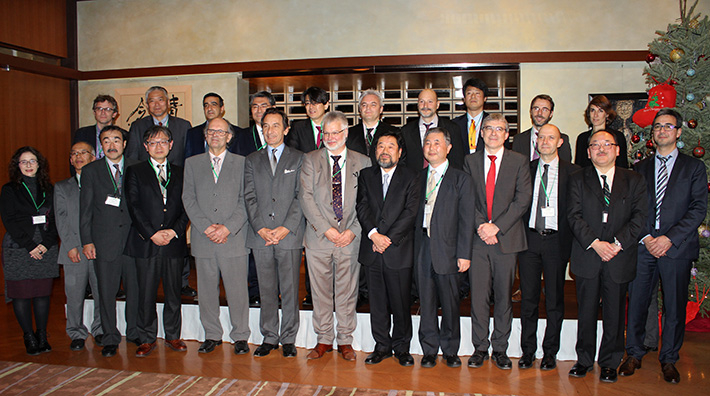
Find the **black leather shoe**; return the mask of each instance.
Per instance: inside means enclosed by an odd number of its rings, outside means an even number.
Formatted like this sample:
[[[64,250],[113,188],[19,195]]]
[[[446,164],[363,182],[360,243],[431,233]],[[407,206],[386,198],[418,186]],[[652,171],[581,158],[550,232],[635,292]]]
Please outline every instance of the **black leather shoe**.
[[[297,350],[295,344],[291,343],[289,344],[283,344],[282,347],[282,353],[284,357],[296,357],[297,355]]]
[[[307,306],[312,307],[313,305],[312,298],[311,294],[307,294],[304,298],[302,304],[304,307]]]
[[[266,343],[263,343],[257,347],[254,352],[254,356],[257,357],[263,357],[269,355],[269,353],[273,350],[274,350],[278,349],[278,345]]]
[[[251,297],[249,299],[249,307],[252,308],[260,308],[260,299],[258,295],[257,296]]]
[[[617,382],[617,372],[615,368],[602,367],[601,370],[600,376],[600,380],[601,382],[612,383]]]
[[[431,368],[436,366],[437,362],[437,355],[424,355],[421,360],[421,367],[426,368]]]
[[[126,338],[126,341],[134,344],[139,347],[142,345],[141,341],[138,339],[132,339]]]
[[[593,366],[585,366],[579,363],[575,363],[575,364],[569,372],[569,376],[580,378],[585,377],[587,373],[593,370]]]
[[[212,352],[215,348],[217,346],[222,344],[222,340],[212,340],[206,339],[201,345],[198,349],[198,353],[208,353]]]
[[[460,358],[456,355],[444,355],[445,362],[448,367],[456,368],[461,366],[461,362]]]
[[[512,363],[511,361],[505,352],[498,352],[494,351],[491,356],[491,358],[499,369],[508,370],[512,368]]]
[[[181,295],[189,297],[193,297],[197,296],[197,291],[193,288],[188,285],[184,287],[182,287],[181,291]]]
[[[556,357],[552,355],[545,354],[541,360],[540,369],[546,371],[552,370],[556,368]]]
[[[103,334],[98,335],[94,336],[94,344],[97,346],[103,346],[102,342],[103,338]]]
[[[47,334],[46,330],[37,330],[36,335],[37,340],[38,344],[38,350],[41,354],[42,353],[50,352],[52,349],[47,339]]]
[[[646,352],[652,352],[650,351],[657,352],[658,350],[658,346],[650,346],[644,345],[643,347]]]
[[[519,359],[518,363],[518,367],[521,369],[528,369],[532,367],[535,359],[534,354],[530,353],[526,353]]]
[[[243,340],[239,340],[241,341],[236,341],[234,345],[234,354],[238,355],[245,354],[249,353],[249,349],[247,341]]]
[[[414,364],[414,360],[412,356],[409,352],[405,352],[397,353],[397,351],[394,355],[395,357],[398,361],[400,365],[406,367],[413,366]]]
[[[83,339],[74,339],[76,340],[72,340],[70,344],[70,349],[73,351],[78,351],[84,349],[85,345],[85,340]]]
[[[101,352],[102,356],[107,357],[111,357],[116,355],[117,351],[118,345],[107,345],[105,346],[104,346]]]
[[[366,365],[367,364],[377,364],[383,361],[383,360],[392,356],[392,352],[388,352],[378,351],[376,350],[370,354],[365,360]]]
[[[665,381],[674,384],[680,383],[680,377],[679,373],[675,367],[673,363],[661,363],[662,372]]]
[[[33,356],[40,354],[39,348],[39,344],[36,337],[34,333],[25,333],[23,336],[27,354]]]
[[[487,352],[477,350],[474,353],[468,360],[468,367],[473,368],[477,368],[482,366],[484,361],[489,359],[489,356]]]
[[[630,376],[634,374],[636,369],[640,369],[642,366],[641,361],[636,358],[632,356],[628,356],[619,368],[618,374],[621,376]]]

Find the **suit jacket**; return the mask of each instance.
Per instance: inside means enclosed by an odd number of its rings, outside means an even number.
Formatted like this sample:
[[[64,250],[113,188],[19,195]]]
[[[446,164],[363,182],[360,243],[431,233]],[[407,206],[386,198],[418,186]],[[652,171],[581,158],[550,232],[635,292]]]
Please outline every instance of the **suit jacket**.
[[[152,115],[148,115],[132,123],[129,132],[129,136],[125,152],[126,157],[141,161],[148,160],[149,156],[143,144],[143,137],[145,132],[154,125]],[[183,166],[185,157],[186,135],[191,126],[189,121],[169,115],[168,123],[168,127],[171,132],[173,140],[173,147],[167,158],[171,164]]]
[[[521,133],[516,134],[513,138],[511,149],[516,152],[523,154],[530,162],[531,154],[530,149],[532,129],[531,128]],[[561,133],[563,144],[558,150],[559,158],[572,163],[571,149],[569,141],[569,137],[567,134]]]
[[[41,238],[40,242],[34,242],[34,235],[37,225],[33,225],[33,216],[38,214],[32,199],[22,184],[8,182],[2,188],[0,195],[0,214],[5,228],[15,243],[29,252],[36,248],[38,244],[42,244],[48,249],[57,244],[57,234],[53,204],[53,190],[47,191],[44,195],[44,203],[40,203],[42,194],[41,187],[37,188],[39,197],[33,197],[41,206],[38,213],[46,216],[46,223],[39,226]],[[26,260],[32,260],[28,255]]]
[[[310,118],[304,120],[296,120],[291,123],[290,131],[286,137],[286,144],[291,147],[304,153],[308,153],[323,147],[322,141],[320,147],[316,147],[316,142]]]
[[[114,194],[113,176],[107,165],[108,158],[104,158],[85,165],[82,169],[81,177],[80,208],[80,230],[81,242],[85,245],[94,243],[96,250],[97,259],[113,261],[123,254],[131,224],[131,219],[127,207],[125,189],[121,195],[120,204],[117,208],[105,203],[108,196]],[[125,184],[125,172],[127,168],[137,162],[129,158],[124,157],[123,179]]]
[[[571,249],[571,245],[573,237],[571,233],[567,216],[567,193],[569,186],[569,178],[572,173],[580,169],[580,167],[559,158],[559,171],[557,183],[555,183],[558,190],[557,199],[557,223],[558,227],[559,243],[561,251],[561,257],[565,262],[569,260]],[[534,192],[534,188],[536,177],[538,170],[539,159],[530,163],[531,187],[531,192]],[[537,210],[531,205],[523,218],[525,226],[529,228],[529,222],[532,210]]]
[[[235,153],[246,157],[252,153],[258,151],[258,149],[264,147],[265,142],[262,142],[255,124],[251,124],[248,128],[243,128],[235,127],[235,138],[231,146],[231,151]]]
[[[206,122],[188,130],[186,134],[185,149],[184,155],[186,159],[192,156],[205,153],[205,144],[204,129],[206,126]],[[233,153],[244,155],[235,151],[237,147],[236,145],[237,137],[242,129],[232,125],[235,131],[235,135],[229,145],[228,150]]]
[[[571,271],[578,277],[591,279],[600,275],[603,261],[590,246],[595,239],[613,243],[615,238],[621,243],[622,249],[608,264],[609,273],[612,280],[617,283],[626,283],[634,279],[636,272],[637,253],[640,236],[648,212],[647,207],[646,184],[642,175],[616,166],[611,192],[607,223],[602,223],[602,213],[604,209],[604,201],[603,192],[595,166],[590,166],[574,172],[570,177],[570,185],[568,191],[568,218],[574,238],[571,255]]]
[[[303,159],[303,152],[285,146],[273,175],[271,171],[268,149],[255,152],[246,157],[244,176],[244,197],[250,225],[247,236],[247,247],[254,249],[265,247],[265,241],[256,233],[259,229],[266,228],[273,229],[279,226],[283,226],[289,230],[287,236],[279,242],[278,246],[284,249],[299,249],[303,247],[303,239],[305,228],[305,221],[298,197],[300,186],[300,175]]]
[[[96,143],[97,137],[96,132],[97,132],[95,123],[94,125],[82,127],[76,130],[72,141],[72,145],[81,142],[85,142],[89,144],[94,149],[94,153],[96,156]]]
[[[668,258],[694,260],[698,258],[699,252],[699,241],[697,229],[703,221],[706,215],[708,197],[706,168],[703,163],[699,160],[683,154],[679,154],[669,178],[667,187],[660,210],[660,228],[658,232],[655,231],[656,178],[655,173],[655,157],[650,157],[636,164],[636,170],[643,175],[646,181],[649,214],[640,234],[641,239],[649,234],[653,236],[665,235],[671,240],[672,244],[666,254]]]
[[[356,213],[356,195],[358,184],[358,176],[362,169],[371,166],[370,158],[351,150],[347,150],[346,161],[342,173],[345,178],[345,188],[343,192],[343,219],[338,223],[332,208],[332,185],[331,168],[328,158],[328,150],[325,148],[305,154],[301,171],[299,198],[307,224],[304,243],[306,248],[329,248],[334,245],[323,234],[332,227],[341,232],[349,229],[354,233],[356,238],[352,243],[359,243],[361,228]]]
[[[588,156],[587,150],[588,146],[588,142],[591,134],[591,130],[582,133],[578,136],[576,141],[575,162],[578,166],[585,167],[592,165],[592,163]],[[607,131],[608,131],[614,134],[620,149],[620,152],[616,159],[615,164],[616,166],[629,169],[627,143],[624,133],[607,127]]]
[[[472,259],[472,240],[474,232],[474,206],[472,202],[473,192],[473,186],[470,176],[464,172],[449,166],[440,184],[432,214],[430,226],[430,243],[432,267],[437,274],[453,274],[458,272],[457,259]],[[419,205],[415,222],[415,246],[420,249],[423,242],[423,226],[427,179],[429,168],[420,170],[420,196]]]
[[[378,256],[382,258],[384,266],[391,269],[412,268],[414,260],[414,223],[418,213],[421,190],[418,173],[408,168],[398,165],[391,178],[386,199],[383,198],[381,166],[376,165],[362,170],[358,179],[357,204],[357,214],[362,230],[359,254],[359,262],[366,266],[374,265]],[[379,233],[390,238],[392,243],[382,254],[372,251],[373,242],[368,238],[368,234],[373,228],[377,228]]]
[[[500,230],[497,237],[502,253],[508,254],[522,251],[527,249],[527,238],[525,232],[527,228],[525,214],[529,209],[532,199],[532,190],[530,178],[529,162],[527,158],[511,150],[503,149],[500,167],[497,174],[491,220]],[[474,192],[475,218],[473,227],[474,233],[473,248],[482,248],[485,244],[475,231],[480,225],[489,221],[487,213],[486,180],[484,161],[489,161],[485,154],[485,149],[481,149],[466,157],[464,165],[464,171],[470,174],[473,180]]]
[[[423,142],[420,136],[419,127],[419,118],[418,118],[407,123],[401,130],[404,138],[407,155],[407,161],[406,165],[413,170],[418,171],[424,167]],[[452,147],[447,157],[450,163],[450,166],[456,169],[462,169],[465,154],[463,144],[460,137],[460,131],[458,126],[448,119],[438,116],[438,127],[444,128],[450,133]]]
[[[71,177],[55,184],[54,191],[54,206],[56,223],[58,235],[61,241],[58,260],[58,264],[69,265],[77,265],[68,258],[68,253],[72,248],[77,248],[82,259],[87,260],[82,251],[83,246],[80,236],[80,224],[79,220],[80,214],[80,189],[76,177]]]
[[[167,199],[164,205],[158,179],[150,161],[144,161],[127,168],[124,180],[125,194],[129,213],[132,219],[132,223],[124,253],[129,256],[139,258],[148,258],[158,256],[165,258],[183,258],[187,254],[186,241],[186,231],[188,219],[182,204],[183,169],[176,165],[168,164],[167,175],[169,181],[166,187],[167,191]],[[158,246],[149,239],[158,231],[164,229],[173,229],[177,235],[168,245]]]
[[[465,155],[469,154],[468,131],[468,125],[467,112],[462,115],[457,117],[452,120],[459,128]],[[482,148],[483,148],[485,144],[482,137],[482,133],[479,133],[476,145],[477,151]],[[482,115],[481,122],[490,114],[484,111],[483,110]]]
[[[215,184],[209,152],[191,157],[186,161],[184,173],[183,193],[182,197],[185,210],[191,222],[191,252],[194,257],[206,258],[221,257],[227,258],[244,256],[250,253],[246,247],[247,215],[244,200],[244,157],[227,152],[217,181]],[[226,243],[218,244],[211,242],[203,232],[212,224],[220,224],[226,226],[230,233]]]
[[[375,147],[371,147],[368,149],[365,139],[364,132],[364,124],[361,122],[356,125],[349,128],[348,136],[346,144],[347,148],[358,152],[365,155],[369,156],[373,164],[377,164],[376,153]],[[382,133],[389,131],[397,131],[399,129],[383,121],[380,121],[375,129],[372,141],[374,144]],[[402,154],[398,162],[401,166],[405,164],[406,154],[406,148],[402,147]]]

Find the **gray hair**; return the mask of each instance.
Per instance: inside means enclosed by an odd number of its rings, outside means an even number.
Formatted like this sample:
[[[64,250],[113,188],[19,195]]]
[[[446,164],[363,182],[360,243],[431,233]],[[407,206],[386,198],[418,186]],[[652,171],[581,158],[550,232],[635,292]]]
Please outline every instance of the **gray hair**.
[[[509,125],[507,120],[503,114],[497,113],[492,113],[494,114],[489,114],[482,122],[482,127],[480,128],[485,128],[487,125],[494,121],[502,121],[505,125],[505,129],[507,134],[509,131]]]
[[[323,128],[327,125],[333,122],[340,122],[342,128],[346,128],[349,126],[347,118],[343,112],[335,110],[327,113],[325,115],[322,122]]]
[[[375,95],[378,99],[380,106],[384,105],[383,104],[383,96],[381,92],[373,89],[369,89],[367,90],[362,92],[358,100],[358,105],[362,105],[362,102],[365,96],[370,95]]]
[[[164,87],[160,86],[152,86],[146,91],[145,96],[145,102],[147,105],[149,95],[153,92],[156,91],[161,91],[164,95],[167,101],[168,98],[169,100],[168,92]]]
[[[427,136],[428,136],[433,133],[442,133],[444,136],[447,145],[451,145],[451,137],[450,133],[446,128],[442,127],[433,127],[426,131],[425,135],[424,136],[424,140],[426,140]]]
[[[206,133],[209,128],[209,124],[213,121],[219,119],[221,119],[225,121],[228,125],[228,133],[234,137],[235,135],[235,131],[231,123],[225,118],[217,117],[205,123],[205,126],[203,130],[203,135],[207,136],[206,135]]]

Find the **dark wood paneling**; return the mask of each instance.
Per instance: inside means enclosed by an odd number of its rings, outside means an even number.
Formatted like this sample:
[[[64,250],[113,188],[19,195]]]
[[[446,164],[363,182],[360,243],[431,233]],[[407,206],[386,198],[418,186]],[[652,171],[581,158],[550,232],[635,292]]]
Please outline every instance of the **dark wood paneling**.
[[[0,42],[35,52],[52,55],[61,58],[67,57],[67,23],[66,18],[67,0],[1,0],[0,5]]]

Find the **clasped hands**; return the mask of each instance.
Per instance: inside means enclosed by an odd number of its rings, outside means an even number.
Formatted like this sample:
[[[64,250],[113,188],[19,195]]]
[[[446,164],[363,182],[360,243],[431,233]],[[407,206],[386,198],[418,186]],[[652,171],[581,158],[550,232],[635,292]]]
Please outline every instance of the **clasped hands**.
[[[219,244],[223,244],[227,242],[230,232],[227,227],[221,224],[212,224],[203,232],[211,242]]]
[[[596,240],[590,245],[605,263],[612,259],[622,250],[621,247],[613,243]]]
[[[324,232],[325,237],[330,241],[334,243],[336,247],[344,247],[350,244],[355,238],[355,234],[350,230],[346,230],[341,233],[333,227]]]
[[[280,241],[286,237],[290,231],[286,227],[280,226],[274,229],[270,229],[265,227],[260,229],[257,233],[265,242],[265,246],[278,245]]]
[[[477,229],[477,234],[486,244],[491,245],[498,243],[497,234],[500,230],[494,223],[482,223]]]
[[[672,241],[667,237],[664,234],[655,238],[650,236],[646,237],[643,241],[646,248],[654,257],[659,258],[665,255],[672,245]]]
[[[47,252],[47,248],[45,247],[41,244],[39,244],[31,251],[29,253],[32,258],[36,260],[41,260],[43,256],[43,254]]]
[[[151,238],[150,238],[152,242],[159,246],[164,246],[169,244],[173,238],[175,238],[177,235],[175,231],[171,229],[158,230]]]

